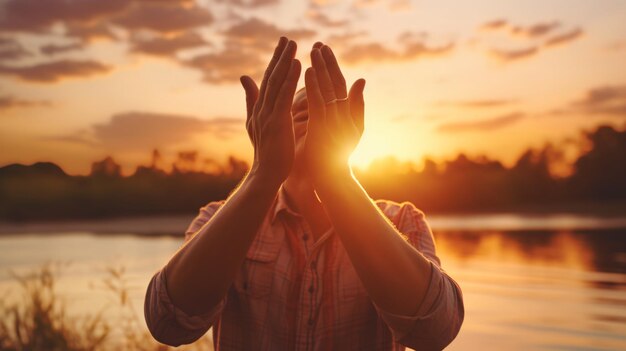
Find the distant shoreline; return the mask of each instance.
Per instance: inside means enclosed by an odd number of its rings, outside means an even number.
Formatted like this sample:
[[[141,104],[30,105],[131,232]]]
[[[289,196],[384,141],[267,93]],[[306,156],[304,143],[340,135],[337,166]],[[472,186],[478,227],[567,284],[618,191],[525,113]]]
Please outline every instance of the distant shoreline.
[[[126,234],[164,236],[162,235],[177,236],[183,236],[185,231],[193,219],[197,215],[186,215],[148,216],[139,217],[67,220],[44,221],[9,222],[0,221],[0,235],[15,234],[36,234],[85,232],[99,234]]]
[[[433,230],[504,230],[508,231],[523,230],[572,230],[595,229],[615,229],[626,228],[626,212],[608,214],[565,212],[548,212],[529,211],[525,212],[475,213],[440,214],[441,213],[426,214],[427,221]],[[107,234],[111,235],[122,234],[148,236],[171,236],[182,237],[184,233],[196,214],[173,215],[94,219],[39,221],[12,222],[0,221],[0,235],[76,233]]]

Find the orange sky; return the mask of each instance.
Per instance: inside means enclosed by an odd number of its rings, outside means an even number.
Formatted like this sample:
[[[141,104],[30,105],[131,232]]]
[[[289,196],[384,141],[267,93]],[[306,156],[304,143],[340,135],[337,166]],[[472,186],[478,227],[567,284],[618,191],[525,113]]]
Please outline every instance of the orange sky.
[[[362,166],[374,158],[391,155],[404,160],[420,161],[423,157],[448,158],[462,151],[472,155],[485,154],[510,164],[526,147],[563,141],[603,122],[624,127],[626,120],[626,3],[620,0],[504,1],[447,1],[368,0],[352,1],[221,0],[203,1],[181,0],[161,1],[135,0],[9,0],[0,2],[0,112],[0,165],[16,162],[55,161],[70,173],[87,173],[93,160],[112,154],[129,173],[137,163],[147,163],[154,147],[170,160],[177,152],[198,149],[203,157],[222,160],[230,153],[248,160],[252,154],[242,121],[246,104],[237,78],[243,74],[260,75],[279,35],[286,35],[299,42],[299,56],[307,67],[309,46],[318,39],[332,45],[348,79],[366,78],[366,132],[352,160]]]

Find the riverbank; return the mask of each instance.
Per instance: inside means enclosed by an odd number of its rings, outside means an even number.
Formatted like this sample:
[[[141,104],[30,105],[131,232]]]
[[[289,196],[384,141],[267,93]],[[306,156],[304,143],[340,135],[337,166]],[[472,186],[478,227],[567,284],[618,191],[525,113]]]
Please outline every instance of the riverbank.
[[[150,216],[143,217],[113,218],[86,220],[40,221],[18,222],[4,222],[0,221],[0,235],[15,234],[33,234],[86,232],[98,234],[128,234],[153,236],[183,236],[186,229],[193,219],[195,215],[192,214],[188,215]]]

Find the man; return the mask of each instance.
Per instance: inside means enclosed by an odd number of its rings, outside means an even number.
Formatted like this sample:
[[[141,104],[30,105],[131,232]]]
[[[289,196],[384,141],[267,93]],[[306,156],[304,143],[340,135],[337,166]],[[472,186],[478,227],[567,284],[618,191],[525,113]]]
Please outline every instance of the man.
[[[295,58],[296,43],[281,37],[259,89],[250,77],[244,76],[241,81],[246,93],[247,129],[254,148],[254,160],[249,174],[226,201],[210,203],[202,209],[187,231],[184,245],[152,279],[146,295],[145,313],[150,332],[159,341],[173,346],[197,341],[212,325],[216,350],[402,350],[406,346],[419,350],[441,350],[458,334],[464,314],[460,288],[440,267],[431,233],[422,213],[409,203],[399,204],[387,201],[373,202],[351,174],[347,158],[356,146],[363,131],[364,108],[363,93],[365,80],[357,80],[347,93],[345,81],[332,51],[328,46],[316,42],[311,52],[312,66],[305,72],[305,89],[294,94],[302,66]]]

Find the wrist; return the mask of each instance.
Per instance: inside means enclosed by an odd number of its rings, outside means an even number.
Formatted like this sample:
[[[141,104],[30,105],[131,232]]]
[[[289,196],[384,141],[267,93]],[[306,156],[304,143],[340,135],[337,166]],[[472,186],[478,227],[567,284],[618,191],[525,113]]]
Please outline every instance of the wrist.
[[[269,170],[265,170],[258,167],[253,166],[248,174],[246,178],[246,182],[250,183],[253,187],[263,188],[272,191],[278,191],[284,180],[277,176],[276,172],[272,172]]]
[[[316,189],[325,190],[331,190],[338,187],[342,187],[346,184],[355,180],[352,174],[350,166],[346,164],[345,166],[328,168],[323,168],[318,171],[314,176],[313,183]]]

